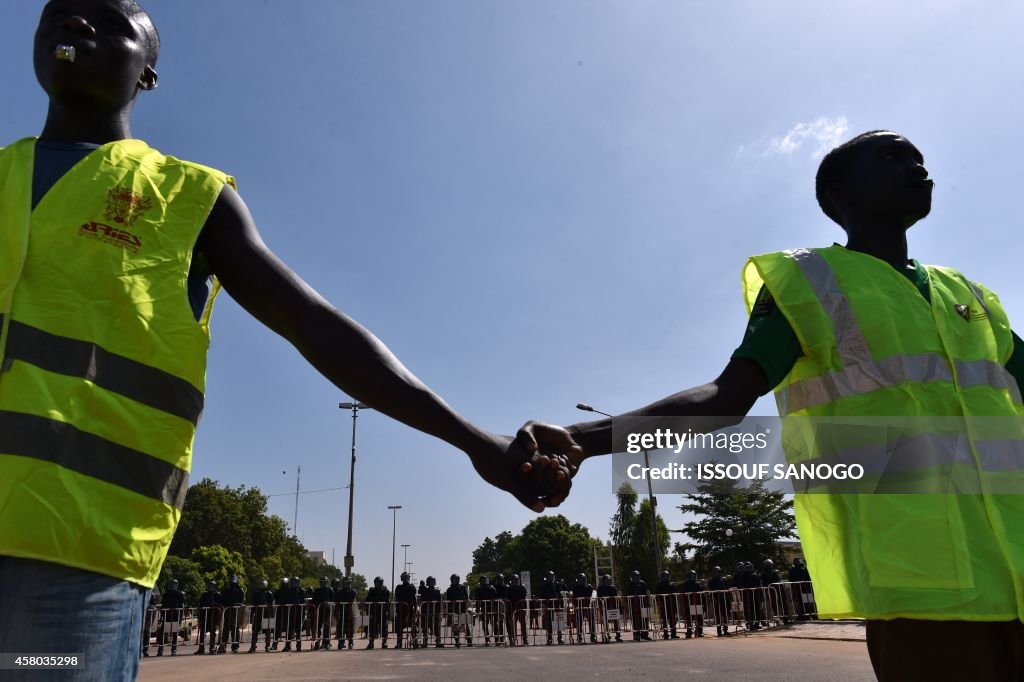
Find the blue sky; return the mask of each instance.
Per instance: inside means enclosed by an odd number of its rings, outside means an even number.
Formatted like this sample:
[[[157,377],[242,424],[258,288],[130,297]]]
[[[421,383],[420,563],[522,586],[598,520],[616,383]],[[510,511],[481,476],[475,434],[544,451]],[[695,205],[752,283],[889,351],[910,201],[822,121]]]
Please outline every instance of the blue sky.
[[[374,331],[410,368],[463,414],[489,430],[510,433],[529,417],[566,423],[585,417],[572,407],[581,400],[609,412],[623,411],[715,377],[739,342],[745,322],[738,275],[747,255],[790,247],[827,245],[843,235],[815,206],[812,178],[823,150],[863,130],[892,127],[919,146],[936,184],[932,215],[910,232],[911,255],[924,262],[951,265],[1000,292],[1012,320],[1024,319],[1024,294],[1017,280],[1021,129],[1019,4],[937,0],[893,2],[625,1],[151,0],[146,4],[161,31],[160,88],[140,98],[133,132],[161,151],[232,172],[270,247],[328,299]],[[197,438],[193,475],[279,494],[294,491],[298,465],[304,491],[346,486],[351,419],[336,404],[346,399],[293,350],[223,295],[214,316],[206,411]],[[486,536],[521,528],[534,514],[479,480],[462,453],[371,411],[359,422],[355,546],[357,572],[390,575],[391,504],[402,504],[397,529],[418,577],[469,571],[472,549]],[[5,3],[0,24],[0,55],[4,76],[0,131],[5,141],[39,133],[47,104],[32,75],[31,39],[42,1]],[[344,556],[347,490],[302,495],[297,530],[306,547]],[[604,538],[613,509],[610,461],[590,461],[560,512]],[[675,497],[658,500],[670,529],[683,524]],[[270,509],[292,523],[294,497],[272,497]],[[754,412],[775,414],[769,397]]]

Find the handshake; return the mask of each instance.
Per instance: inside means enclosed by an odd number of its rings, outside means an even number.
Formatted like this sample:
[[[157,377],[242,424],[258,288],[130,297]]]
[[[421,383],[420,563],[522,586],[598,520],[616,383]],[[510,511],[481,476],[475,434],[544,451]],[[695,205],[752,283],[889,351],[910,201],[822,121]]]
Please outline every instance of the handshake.
[[[464,448],[478,474],[487,482],[510,493],[525,506],[536,512],[558,505],[568,497],[572,484],[572,479],[586,455],[569,430],[560,426],[530,421],[522,427],[514,438],[481,432],[471,445]]]

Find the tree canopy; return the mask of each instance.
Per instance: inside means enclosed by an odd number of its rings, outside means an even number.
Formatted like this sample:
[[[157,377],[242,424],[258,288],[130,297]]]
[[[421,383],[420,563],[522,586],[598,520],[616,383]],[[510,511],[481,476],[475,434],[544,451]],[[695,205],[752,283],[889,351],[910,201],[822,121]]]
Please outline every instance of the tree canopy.
[[[795,536],[795,522],[792,515],[793,501],[787,500],[782,493],[768,490],[764,481],[757,481],[744,488],[732,480],[709,480],[698,485],[698,493],[688,496],[689,502],[678,506],[682,512],[696,514],[696,519],[685,524],[684,529],[691,542],[680,544],[681,548],[692,551],[698,556],[706,572],[712,565],[720,565],[729,573],[735,561],[752,561],[758,569],[763,559],[771,559],[778,564],[786,558],[778,541]],[[726,531],[732,530],[731,538]]]
[[[645,499],[638,506],[639,494],[629,483],[623,483],[617,491],[617,509],[611,520],[610,531],[616,574],[615,579],[619,585],[625,585],[631,572],[637,569],[651,587],[658,581],[655,552],[660,550],[663,569],[669,569],[670,565],[666,557],[670,544],[668,528],[660,514],[654,514],[650,501]],[[657,530],[657,537],[652,526],[652,513]]]
[[[561,579],[570,580],[575,574],[584,573],[593,579],[593,547],[602,543],[590,535],[589,530],[579,523],[573,524],[564,515],[540,516],[531,521],[516,536],[508,531],[501,532],[493,539],[487,536],[473,553],[473,575],[469,583],[474,586],[480,574],[492,576],[498,573],[510,574],[530,571],[535,587],[547,570],[552,570]]]
[[[266,579],[272,588],[276,588],[281,578],[298,576],[302,580],[317,582],[320,577],[340,578],[344,573],[335,566],[321,563],[307,556],[307,549],[293,536],[288,535],[286,522],[279,517],[267,514],[267,497],[257,488],[221,486],[217,481],[207,478],[189,487],[179,525],[157,584],[162,591],[171,576],[179,580],[180,587],[191,599],[199,597],[190,593],[191,585],[198,579],[198,591],[204,591],[207,580],[213,580],[221,587],[232,573],[240,575],[247,589]],[[366,579],[354,574],[354,587],[359,590],[358,579],[362,579],[364,592]]]

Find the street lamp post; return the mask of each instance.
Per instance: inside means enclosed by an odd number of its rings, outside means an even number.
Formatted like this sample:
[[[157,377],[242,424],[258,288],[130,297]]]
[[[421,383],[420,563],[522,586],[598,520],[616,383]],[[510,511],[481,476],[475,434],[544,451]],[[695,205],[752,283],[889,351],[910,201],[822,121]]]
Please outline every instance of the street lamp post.
[[[735,544],[732,540],[734,533],[733,529],[729,528],[725,530],[725,536],[729,539],[730,549],[730,553],[732,565],[732,569],[735,570]]]
[[[652,510],[652,527],[656,569],[656,579],[660,579],[660,575],[662,571],[661,553],[660,544],[657,527],[657,501],[654,495],[650,475],[646,476],[649,496]],[[584,411],[596,413],[612,418],[612,415],[596,409],[588,404],[582,403],[577,403],[576,408]],[[645,467],[649,473],[650,469],[648,450],[643,449],[644,457]]]
[[[389,505],[388,509],[393,511],[393,529],[392,560],[391,583],[391,592],[394,593],[394,575],[396,540],[397,518],[397,510],[401,509],[402,505]]]
[[[402,544],[404,552],[403,561],[403,572],[408,572],[408,565],[407,554],[408,548],[412,545],[408,544]]]
[[[346,577],[351,577],[352,569],[354,565],[354,557],[352,553],[353,518],[354,492],[354,475],[356,460],[356,422],[359,409],[373,409],[360,402],[339,402],[339,409],[352,409],[352,426],[351,459],[349,493],[349,499],[346,554],[344,561],[345,573]]]

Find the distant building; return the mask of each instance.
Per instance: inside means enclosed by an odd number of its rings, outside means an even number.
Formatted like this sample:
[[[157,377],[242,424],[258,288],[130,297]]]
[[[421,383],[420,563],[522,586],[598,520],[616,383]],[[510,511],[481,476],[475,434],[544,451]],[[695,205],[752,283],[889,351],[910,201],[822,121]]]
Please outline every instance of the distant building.
[[[786,566],[791,566],[795,558],[803,558],[803,551],[800,542],[797,540],[782,540],[777,543],[783,550],[786,560]]]
[[[307,557],[315,561],[320,564],[325,564],[327,563],[325,551],[307,551]]]

